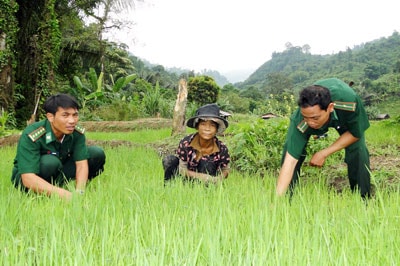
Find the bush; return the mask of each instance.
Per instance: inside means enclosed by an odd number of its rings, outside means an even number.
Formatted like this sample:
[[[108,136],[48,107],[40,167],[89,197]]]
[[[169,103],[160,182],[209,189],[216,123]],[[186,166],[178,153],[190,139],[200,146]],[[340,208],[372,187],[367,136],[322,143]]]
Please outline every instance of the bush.
[[[365,109],[369,120],[373,120],[377,118],[379,113],[379,110],[377,106],[366,106]]]
[[[275,95],[271,94],[267,100],[263,101],[263,103],[255,109],[253,111],[254,114],[262,115],[268,113],[272,113],[281,117],[290,117],[290,116],[297,107],[297,104],[293,95],[284,94],[282,95]]]
[[[122,101],[115,101],[110,104],[102,106],[94,110],[88,114],[85,115],[84,120],[89,121],[127,121],[136,119],[141,116],[141,112],[138,108],[136,104],[126,102]]]
[[[239,126],[231,131],[234,135],[232,138],[229,148],[232,161],[232,166],[239,170],[251,173],[262,174],[268,170],[277,170],[280,166],[282,150],[288,128],[289,119],[285,119],[275,118],[276,119],[265,120],[259,119],[251,124]]]
[[[241,124],[230,127],[230,131],[234,134],[228,144],[232,161],[231,165],[237,170],[252,174],[259,174],[264,177],[267,172],[277,172],[281,166],[282,152],[288,129],[289,123],[289,119],[279,118],[275,118],[267,120],[259,119],[250,124]],[[311,136],[306,149],[307,154],[310,156],[330,145],[338,136],[337,132],[331,127],[326,134],[318,138]],[[344,152],[338,152],[329,156],[329,161],[334,160],[344,160]]]
[[[0,137],[4,135],[5,135],[7,121],[9,117],[9,113],[6,111],[0,110]]]

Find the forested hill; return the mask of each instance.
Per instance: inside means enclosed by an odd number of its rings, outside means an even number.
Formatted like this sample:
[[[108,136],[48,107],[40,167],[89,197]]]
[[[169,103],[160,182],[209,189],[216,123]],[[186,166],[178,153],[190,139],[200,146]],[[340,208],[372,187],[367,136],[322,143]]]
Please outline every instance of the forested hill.
[[[273,53],[271,59],[262,65],[245,81],[235,84],[235,87],[242,89],[253,88],[264,89],[269,87],[272,79],[284,79],[296,88],[302,87],[322,78],[335,77],[348,81],[353,81],[357,84],[370,84],[377,81],[386,82],[394,76],[399,77],[400,69],[400,36],[398,32],[394,32],[390,37],[376,40],[347,49],[336,54],[328,55],[312,55],[308,50],[308,44],[302,47],[287,45],[287,49],[280,53]]]

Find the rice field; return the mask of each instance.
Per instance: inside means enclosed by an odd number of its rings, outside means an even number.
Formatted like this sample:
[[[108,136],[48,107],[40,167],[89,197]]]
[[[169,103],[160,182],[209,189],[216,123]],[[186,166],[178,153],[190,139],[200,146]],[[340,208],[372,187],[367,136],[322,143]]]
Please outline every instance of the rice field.
[[[2,203],[0,209],[0,265],[7,265],[397,265],[400,260],[400,231],[399,190],[377,190],[375,197],[367,202],[362,201],[358,194],[352,193],[346,188],[340,195],[326,186],[326,177],[316,173],[311,182],[299,185],[293,198],[275,196],[275,176],[271,174],[262,178],[234,171],[222,185],[207,186],[183,183],[180,179],[164,187],[161,162],[158,152],[143,145],[137,145],[130,147],[121,146],[117,147],[105,146],[107,160],[104,173],[89,184],[85,195],[75,195],[69,203],[56,197],[48,197],[21,193],[11,186],[10,177],[16,147],[0,147],[0,154],[0,197]],[[169,137],[170,130],[145,130],[127,133],[88,133],[89,138],[101,140],[121,139],[143,144]],[[394,142],[399,136],[393,136]]]

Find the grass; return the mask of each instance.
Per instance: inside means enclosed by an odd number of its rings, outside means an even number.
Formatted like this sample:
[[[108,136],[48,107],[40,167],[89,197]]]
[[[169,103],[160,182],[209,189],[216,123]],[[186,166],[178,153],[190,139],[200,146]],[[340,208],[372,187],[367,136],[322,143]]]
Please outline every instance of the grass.
[[[386,121],[373,121],[371,122],[371,126],[366,132],[366,138],[368,142],[372,145],[377,146],[386,145],[384,146],[393,145],[399,145],[400,141],[400,128],[397,122],[397,125]]]
[[[380,113],[386,113],[390,115],[392,117],[400,116],[400,98],[398,97],[393,97],[381,103],[377,106],[380,111]]]
[[[91,140],[119,140],[130,141],[136,143],[145,144],[149,143],[162,139],[169,137],[171,134],[171,128],[164,128],[162,129],[149,129],[137,132],[133,131],[129,132],[90,132],[86,133],[86,137]]]
[[[16,147],[0,147],[0,173],[2,177],[0,184],[1,205],[0,210],[0,265],[234,265],[396,265],[400,259],[398,202],[400,202],[399,189],[394,191],[378,190],[376,196],[367,204],[347,188],[340,194],[326,187],[326,176],[316,173],[311,182],[301,183],[292,199],[275,197],[275,176],[267,176],[263,179],[234,171],[222,186],[187,185],[178,180],[165,187],[163,183],[163,172],[159,156],[155,150],[139,145],[134,147],[105,147],[107,158],[105,172],[91,182],[84,196],[75,195],[70,203],[58,199],[20,193],[11,186],[10,175]],[[142,144],[147,144],[170,136],[170,130],[150,130],[144,131],[117,133],[88,133],[88,138],[100,140],[127,140]],[[388,145],[398,145],[398,127],[389,127],[383,134],[381,124],[375,123],[368,131],[367,139],[374,148]]]

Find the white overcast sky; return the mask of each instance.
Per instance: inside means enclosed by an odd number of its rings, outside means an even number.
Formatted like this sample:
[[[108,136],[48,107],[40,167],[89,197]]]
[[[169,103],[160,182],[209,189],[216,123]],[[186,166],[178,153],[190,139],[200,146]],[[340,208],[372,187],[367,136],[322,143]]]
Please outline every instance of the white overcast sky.
[[[205,69],[216,70],[223,74],[231,71],[246,70],[253,72],[264,63],[270,59],[273,52],[283,52],[288,41],[295,46],[310,45],[312,54],[332,54],[381,37],[389,37],[395,30],[400,32],[400,21],[399,17],[400,3],[396,0],[328,0],[192,0],[145,0],[145,3],[137,3],[127,16],[134,24],[132,29],[114,33],[107,38],[126,43],[133,54],[154,64],[160,64],[166,67],[178,67],[198,71]]]

